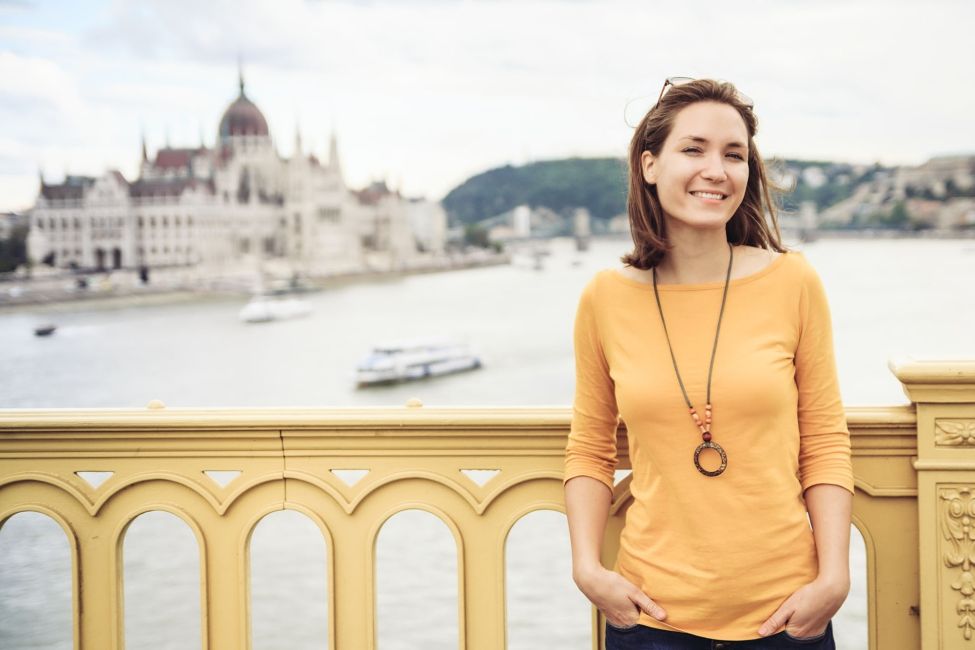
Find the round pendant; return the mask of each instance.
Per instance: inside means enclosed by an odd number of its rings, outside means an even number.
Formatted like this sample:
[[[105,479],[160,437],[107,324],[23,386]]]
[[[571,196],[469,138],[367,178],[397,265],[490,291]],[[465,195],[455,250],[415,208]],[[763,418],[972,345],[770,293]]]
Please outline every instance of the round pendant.
[[[712,477],[717,476],[723,473],[727,466],[727,455],[720,445],[711,441],[707,441],[700,444],[696,449],[694,453],[694,463],[696,468],[704,475]],[[714,449],[720,455],[721,463],[717,469],[712,471],[704,469],[700,464],[699,459],[702,451],[707,448]]]

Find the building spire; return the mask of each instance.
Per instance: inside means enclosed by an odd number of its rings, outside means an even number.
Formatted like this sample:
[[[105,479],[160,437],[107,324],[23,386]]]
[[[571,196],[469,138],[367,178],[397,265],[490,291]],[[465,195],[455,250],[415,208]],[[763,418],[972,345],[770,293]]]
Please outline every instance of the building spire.
[[[143,130],[141,137],[141,144],[142,162],[147,164],[148,160],[147,145],[146,140],[145,133]]]
[[[340,176],[341,176],[341,166],[338,152],[336,131],[335,131],[334,125],[330,136],[329,155],[328,163],[330,168]]]
[[[239,82],[239,86],[240,96],[243,97],[245,85],[242,66],[242,59],[238,54],[238,64]]]
[[[300,129],[300,125],[296,119],[295,136],[293,158],[296,160],[303,156],[302,145],[302,141]]]

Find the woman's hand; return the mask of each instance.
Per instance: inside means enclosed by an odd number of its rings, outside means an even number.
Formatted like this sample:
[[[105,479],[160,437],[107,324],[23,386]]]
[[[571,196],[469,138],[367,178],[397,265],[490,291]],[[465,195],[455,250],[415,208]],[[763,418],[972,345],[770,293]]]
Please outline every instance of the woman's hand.
[[[630,627],[638,622],[640,609],[658,620],[666,619],[666,612],[635,585],[617,573],[600,566],[576,578],[576,584],[583,593],[604,615],[611,624],[618,627]]]
[[[829,580],[821,577],[800,588],[781,604],[778,609],[758,630],[760,635],[767,636],[785,624],[787,634],[796,637],[807,637],[816,636],[824,632],[830,620],[846,599],[849,591],[849,582]]]

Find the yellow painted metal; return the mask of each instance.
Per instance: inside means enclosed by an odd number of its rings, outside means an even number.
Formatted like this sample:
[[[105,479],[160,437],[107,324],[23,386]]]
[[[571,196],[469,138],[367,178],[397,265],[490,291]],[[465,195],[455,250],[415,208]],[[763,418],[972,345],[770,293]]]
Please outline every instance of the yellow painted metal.
[[[917,406],[917,451],[913,466],[917,476],[918,532],[918,554],[920,581],[920,637],[918,647],[951,650],[975,647],[975,495],[975,361],[928,362],[898,360],[890,362],[890,368],[902,383],[906,394]]]
[[[438,516],[455,537],[458,555],[458,625],[461,650],[497,650],[505,647],[505,539],[515,522],[538,508],[565,512],[560,478],[571,411],[567,408],[427,408],[415,399],[405,408],[335,409],[169,409],[156,400],[147,410],[0,410],[0,524],[14,513],[32,509],[50,516],[65,529],[72,553],[75,648],[100,650],[123,647],[121,545],[126,525],[146,510],[167,510],[188,523],[200,547],[202,647],[209,650],[238,650],[249,647],[248,547],[251,531],[264,515],[283,508],[303,512],[320,528],[327,549],[329,645],[340,650],[361,650],[376,647],[375,543],[383,522],[401,510],[419,508]],[[963,648],[964,634],[955,611],[960,592],[951,583],[966,580],[961,569],[944,567],[944,483],[963,489],[975,485],[970,448],[919,441],[964,437],[943,430],[958,421],[975,422],[975,371],[958,381],[958,364],[908,364],[892,365],[910,395],[923,395],[916,405],[848,409],[856,484],[854,519],[867,545],[870,649]],[[604,547],[604,563],[612,566],[629,496],[629,478],[618,483]],[[76,472],[113,472],[97,489]],[[629,468],[625,425],[619,430],[620,468]],[[593,611],[593,649],[602,647],[602,618]],[[241,474],[222,487],[206,471],[235,471]],[[482,486],[462,470],[499,470]],[[351,485],[337,470],[369,470]]]

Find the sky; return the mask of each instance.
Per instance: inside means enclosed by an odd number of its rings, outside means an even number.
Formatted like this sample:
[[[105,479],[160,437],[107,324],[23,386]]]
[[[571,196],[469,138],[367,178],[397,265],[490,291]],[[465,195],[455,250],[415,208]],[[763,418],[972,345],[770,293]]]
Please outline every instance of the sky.
[[[291,157],[299,130],[303,152],[327,158],[329,134],[335,131],[347,183],[356,188],[380,179],[408,195],[438,199],[471,176],[496,166],[567,157],[624,156],[633,125],[655,100],[666,76],[709,77],[731,81],[754,101],[760,128],[755,142],[764,156],[914,166],[936,155],[975,153],[975,37],[975,4],[966,0],[786,0],[671,2],[604,0],[318,0],[158,0],[66,1],[0,0],[0,211],[28,209],[35,201],[41,172],[48,182],[59,182],[67,174],[99,175],[116,168],[132,181],[137,175],[143,135],[152,155],[161,146],[213,146],[221,114],[237,94],[238,61],[242,62],[247,95],[263,110],[280,155]]]

